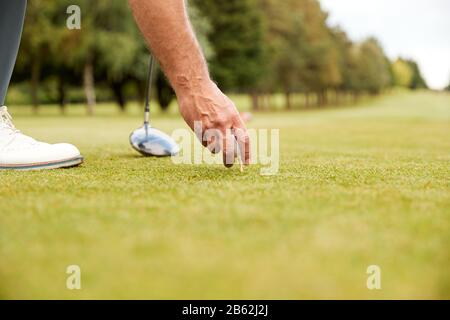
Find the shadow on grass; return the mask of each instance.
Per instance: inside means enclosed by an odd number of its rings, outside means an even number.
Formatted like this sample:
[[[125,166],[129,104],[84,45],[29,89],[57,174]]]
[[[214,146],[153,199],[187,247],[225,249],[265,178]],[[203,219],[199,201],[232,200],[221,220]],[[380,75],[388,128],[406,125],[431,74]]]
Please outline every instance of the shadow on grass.
[[[144,156],[138,153],[120,153],[122,154],[117,154],[116,156],[121,159],[134,160],[147,159],[151,159],[155,157],[145,156]]]
[[[232,168],[226,168],[225,166],[217,164],[176,164],[171,161],[170,157],[160,157],[144,156],[137,153],[120,153],[113,156],[119,160],[132,161],[133,166],[141,164],[142,170],[147,171],[149,164],[153,165],[157,165],[154,169],[158,171],[159,174],[176,175],[177,179],[200,180],[215,180],[219,179],[224,180],[234,180],[239,177],[258,174],[259,170],[258,166],[245,167],[244,172],[240,172],[239,165],[237,162]]]

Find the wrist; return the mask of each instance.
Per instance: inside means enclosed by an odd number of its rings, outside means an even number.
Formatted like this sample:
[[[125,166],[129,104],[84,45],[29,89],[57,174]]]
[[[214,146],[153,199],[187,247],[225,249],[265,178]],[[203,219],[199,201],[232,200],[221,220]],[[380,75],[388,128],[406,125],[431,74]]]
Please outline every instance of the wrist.
[[[216,87],[215,83],[211,79],[208,74],[192,75],[186,75],[178,74],[172,82],[172,85],[176,94],[178,98],[191,97],[197,95],[204,95],[205,92],[209,92],[212,88]]]

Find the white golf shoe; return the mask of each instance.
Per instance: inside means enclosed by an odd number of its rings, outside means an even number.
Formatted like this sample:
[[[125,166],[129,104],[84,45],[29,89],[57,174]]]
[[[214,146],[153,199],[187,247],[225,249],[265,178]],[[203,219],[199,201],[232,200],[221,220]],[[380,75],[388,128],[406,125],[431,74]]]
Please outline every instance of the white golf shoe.
[[[10,117],[6,107],[0,107],[0,169],[30,170],[63,168],[77,166],[83,162],[83,158],[80,154],[79,150],[74,146],[70,144],[50,144],[39,142],[23,134],[13,126],[11,115]]]

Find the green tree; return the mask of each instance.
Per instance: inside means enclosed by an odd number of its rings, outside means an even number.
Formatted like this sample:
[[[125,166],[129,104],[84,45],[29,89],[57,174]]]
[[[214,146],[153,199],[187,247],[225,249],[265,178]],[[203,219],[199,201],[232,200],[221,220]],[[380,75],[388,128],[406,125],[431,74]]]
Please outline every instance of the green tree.
[[[355,61],[353,53],[354,44],[348,37],[345,31],[338,27],[336,27],[331,30],[331,34],[333,39],[334,45],[338,53],[337,65],[341,76],[341,80],[340,84],[336,87],[336,102],[339,103],[339,96],[341,92],[346,93],[353,90],[355,86],[356,79],[355,74]]]
[[[390,85],[390,74],[388,61],[382,47],[375,38],[369,38],[357,46],[357,75],[358,83],[356,87],[356,91],[366,91],[372,94],[377,94]]]
[[[327,90],[330,88],[337,88],[342,82],[342,76],[339,67],[339,53],[338,49],[335,45],[332,31],[328,27],[326,22],[328,15],[322,10],[319,2],[315,0],[301,0],[301,11],[304,13],[308,28],[307,45],[308,49],[307,64],[306,72],[303,72],[304,82],[308,91],[313,91],[317,93],[317,100],[319,105],[327,104]]]
[[[83,0],[58,0],[57,5],[58,9],[53,21],[57,21],[59,28],[59,39],[54,46],[54,60],[59,60],[56,56],[60,55],[63,59],[62,65],[78,72],[81,77],[85,94],[88,114],[93,114],[96,101],[95,81],[96,77],[104,81],[111,89],[121,109],[125,108],[125,97],[123,93],[123,88],[134,65],[140,61],[139,57],[142,41],[137,32],[126,1],[117,1],[99,0],[95,1]],[[81,8],[82,16],[81,30],[68,30],[64,22],[67,17],[66,8],[70,5],[77,5]],[[64,67],[60,70],[64,73]]]
[[[30,72],[30,89],[32,104],[36,113],[39,105],[39,99],[38,95],[40,83],[42,79],[42,70],[50,51],[50,45],[53,39],[54,27],[52,23],[52,15],[55,9],[56,1],[50,2],[42,0],[36,0],[28,2],[27,13],[21,45],[21,50],[18,59],[18,72],[21,68]]]
[[[268,60],[266,73],[263,82],[263,90],[271,93],[280,89],[285,94],[286,108],[291,110],[292,106],[291,97],[292,93],[302,90],[305,86],[304,77],[306,71],[308,54],[307,27],[305,17],[300,7],[301,1],[295,0],[289,0],[281,2],[273,0],[262,0],[260,3],[264,17],[266,32],[265,41],[268,45],[266,51]]]
[[[395,86],[405,87],[405,88],[409,87],[412,81],[413,75],[413,70],[411,70],[411,66],[403,59],[399,58],[393,63],[392,67],[394,72]]]
[[[409,60],[408,62],[411,68],[412,72],[412,76],[411,83],[410,82],[409,88],[414,90],[419,89],[427,89],[428,87],[422,75],[419,67],[417,63],[418,62],[412,61],[414,60]]]
[[[256,86],[264,69],[262,64],[263,50],[263,38],[262,19],[255,0],[233,0],[225,1],[213,0],[195,0],[194,2],[204,15],[209,19],[211,26],[211,31],[208,38],[214,51],[214,55],[210,61],[211,71],[215,80],[224,90],[240,90],[249,92]]]
[[[319,2],[315,0],[288,0],[281,2],[273,0],[260,0],[260,8],[264,14],[266,29],[266,43],[268,43],[268,55],[270,59],[268,64],[268,71],[264,79],[265,87],[269,86],[269,91],[282,90],[286,98],[286,108],[292,108],[291,93],[305,91],[308,103],[309,92],[317,92],[320,103],[326,103],[325,90],[330,87],[338,87],[342,80],[338,63],[339,53],[335,46],[332,35],[326,23],[327,15],[321,8]]]
[[[422,75],[419,67],[417,63],[413,60],[398,58],[392,65],[393,73],[394,71],[395,85],[398,86],[413,89],[424,89],[428,88],[428,87]]]
[[[93,12],[90,22],[95,41],[95,45],[93,49],[95,55],[94,58],[98,57],[98,68],[105,73],[107,81],[111,88],[118,103],[122,110],[125,108],[125,98],[123,93],[123,89],[130,71],[134,71],[129,67],[134,65],[138,66],[144,62],[143,41],[135,25],[126,1],[121,1],[97,0],[95,5],[91,4]],[[90,56],[88,52],[86,62],[89,63]],[[149,59],[145,58],[145,62]]]

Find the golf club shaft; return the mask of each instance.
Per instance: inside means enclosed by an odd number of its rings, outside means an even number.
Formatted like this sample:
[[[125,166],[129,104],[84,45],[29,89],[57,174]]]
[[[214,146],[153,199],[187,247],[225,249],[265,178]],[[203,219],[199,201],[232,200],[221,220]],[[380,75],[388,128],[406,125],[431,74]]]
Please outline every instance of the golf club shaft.
[[[154,64],[154,59],[152,54],[150,54],[149,68],[148,73],[147,85],[146,92],[146,100],[145,105],[144,120],[144,124],[147,129],[149,122],[150,111],[150,107],[152,88],[152,83]]]

